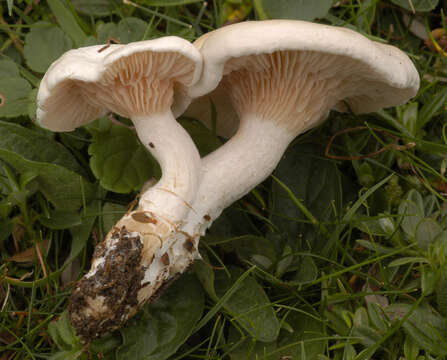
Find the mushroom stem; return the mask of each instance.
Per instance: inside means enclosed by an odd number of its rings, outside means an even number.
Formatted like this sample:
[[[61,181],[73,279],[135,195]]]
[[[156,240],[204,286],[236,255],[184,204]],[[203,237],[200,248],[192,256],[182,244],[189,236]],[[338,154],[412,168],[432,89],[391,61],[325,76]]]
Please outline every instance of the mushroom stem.
[[[228,142],[212,153],[202,159],[202,180],[193,206],[195,211],[190,213],[185,223],[184,231],[190,234],[203,234],[206,229],[221,213],[228,206],[245,195],[270,175],[277,165],[289,144],[297,135],[271,121],[265,120],[253,114],[245,114],[241,119],[240,126],[237,132]]]
[[[150,211],[167,220],[174,223],[181,221],[189,210],[198,188],[201,164],[200,156],[195,145],[187,132],[175,119],[172,113],[169,111],[163,114],[152,114],[148,116],[136,116],[132,117],[139,139],[152,154],[160,165],[162,172],[162,178],[154,185],[141,194],[139,205],[140,211]]]

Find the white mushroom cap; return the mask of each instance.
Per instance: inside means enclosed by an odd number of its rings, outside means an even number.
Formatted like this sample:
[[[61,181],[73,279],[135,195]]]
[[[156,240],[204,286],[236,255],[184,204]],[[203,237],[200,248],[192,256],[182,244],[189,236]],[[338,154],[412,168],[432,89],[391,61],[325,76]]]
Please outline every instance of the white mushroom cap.
[[[204,72],[199,82],[188,90],[188,94],[193,97],[199,97],[209,93],[217,87],[225,74],[233,70],[228,68],[229,62],[259,55],[293,51],[314,53],[315,68],[309,71],[319,74],[319,66],[324,65],[325,56],[333,58],[339,57],[340,63],[336,64],[332,59],[333,76],[338,76],[344,63],[347,68],[357,65],[358,71],[350,77],[358,83],[355,90],[345,96],[340,96],[339,101],[345,101],[354,113],[367,113],[386,107],[401,104],[416,94],[419,84],[419,76],[413,64],[405,54],[395,47],[371,41],[365,37],[349,29],[301,21],[281,20],[270,20],[266,21],[244,22],[224,27],[207,34],[197,40],[195,44],[204,57]],[[331,108],[344,109],[344,105],[337,102]],[[330,68],[324,71],[330,72]]]
[[[136,42],[127,45],[93,46],[69,51],[51,65],[40,84],[37,100],[38,105],[37,116],[40,125],[54,131],[70,131],[99,117],[111,110],[124,116],[141,115],[137,111],[143,111],[142,102],[149,106],[155,106],[154,112],[160,111],[159,105],[171,106],[173,101],[172,96],[162,99],[169,87],[173,92],[172,82],[176,92],[185,92],[184,88],[197,82],[202,70],[202,61],[200,53],[186,40],[172,36],[152,40]],[[188,105],[183,96],[179,96],[179,102],[174,105],[178,114]],[[152,80],[168,83],[163,89],[156,88],[159,84],[151,83]],[[143,80],[147,83],[137,87],[129,80]],[[127,87],[129,94],[122,90]],[[135,105],[137,110],[128,108]]]

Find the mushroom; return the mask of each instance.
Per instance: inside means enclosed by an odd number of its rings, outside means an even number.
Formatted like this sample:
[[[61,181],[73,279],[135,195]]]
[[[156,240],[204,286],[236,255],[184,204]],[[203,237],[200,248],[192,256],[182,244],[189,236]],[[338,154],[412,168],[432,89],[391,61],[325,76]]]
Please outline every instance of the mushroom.
[[[39,88],[37,118],[41,126],[54,131],[70,131],[110,111],[131,119],[134,124],[139,138],[160,164],[163,175],[158,182],[141,193],[137,208],[130,211],[121,219],[96,248],[91,269],[76,286],[71,297],[69,309],[72,323],[83,340],[87,341],[118,327],[136,312],[137,306],[147,301],[167,279],[184,270],[199,255],[183,242],[178,244],[174,235],[190,208],[198,187],[201,164],[199,154],[190,136],[176,121],[171,108],[178,114],[183,110],[188,100],[184,95],[187,88],[197,82],[202,70],[202,58],[197,49],[187,41],[176,37],[165,37],[159,39],[137,42],[126,45],[92,46],[69,51],[51,65],[44,77]]]
[[[230,127],[218,124],[216,128],[230,135],[234,130],[234,121],[222,95],[229,97],[239,119],[239,126],[236,132],[225,144],[202,160],[202,181],[193,206],[195,211],[189,213],[183,229],[186,233],[202,235],[222,210],[246,194],[270,175],[277,165],[287,147],[296,136],[318,125],[326,119],[331,109],[342,111],[350,110],[357,114],[373,112],[382,108],[402,104],[417,93],[419,82],[418,72],[406,54],[395,47],[371,41],[365,37],[349,29],[299,21],[279,20],[240,23],[224,27],[204,35],[194,43],[202,54],[204,61],[204,70],[200,81],[189,89],[188,94],[193,97],[205,96],[216,104],[218,120],[229,121]],[[192,109],[188,115],[201,115]],[[218,110],[224,106],[223,113]]]

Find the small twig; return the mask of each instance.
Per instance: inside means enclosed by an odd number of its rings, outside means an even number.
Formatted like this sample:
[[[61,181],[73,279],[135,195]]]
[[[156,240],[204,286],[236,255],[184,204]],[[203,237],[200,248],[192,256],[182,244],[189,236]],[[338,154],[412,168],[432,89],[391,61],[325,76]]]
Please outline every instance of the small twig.
[[[9,298],[10,292],[10,285],[8,282],[7,287],[7,291],[4,301],[0,310],[0,312],[4,312],[3,311],[6,306],[7,302]]]
[[[41,251],[40,246],[40,245],[37,241],[35,245],[37,255],[44,275],[44,279],[48,278],[47,277],[47,273],[45,265]],[[50,288],[48,282],[47,284],[47,290],[49,294],[50,292]]]
[[[414,5],[412,1],[413,0],[408,0],[412,13],[415,14],[416,12]]]
[[[333,135],[329,141],[326,147],[325,152],[325,156],[328,158],[338,160],[359,160],[376,156],[388,150],[404,151],[414,147],[416,144],[413,142],[404,145],[392,144],[387,145],[383,147],[377,151],[370,153],[366,155],[352,156],[343,156],[333,155],[329,154],[330,150],[335,139],[337,136],[347,133],[361,130],[370,129],[379,132],[383,132],[392,137],[398,140],[400,139],[397,136],[387,133],[383,130],[375,128],[371,128],[364,126],[360,126],[342,130]]]
[[[112,38],[108,38],[105,45],[96,52],[100,53],[108,48],[113,44],[120,44],[120,41],[118,39],[114,38],[110,37]]]

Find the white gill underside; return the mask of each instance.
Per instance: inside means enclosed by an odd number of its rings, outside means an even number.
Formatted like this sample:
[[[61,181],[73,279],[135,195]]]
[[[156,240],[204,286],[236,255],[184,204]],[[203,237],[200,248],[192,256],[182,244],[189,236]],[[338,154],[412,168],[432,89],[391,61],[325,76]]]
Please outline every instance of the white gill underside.
[[[271,54],[253,55],[232,59],[226,63],[222,85],[230,95],[233,105],[241,118],[246,114],[251,114],[284,127],[298,134],[313,127],[326,117],[330,109],[342,100],[355,97],[362,82],[366,82],[364,65],[348,57],[324,54],[315,52],[279,51]]]
[[[174,86],[178,86],[180,91],[181,86],[189,84],[193,76],[195,64],[190,60],[178,53],[167,52],[163,53],[149,52],[140,52],[119,59],[112,63],[106,65],[102,77],[98,83],[88,83],[80,81],[75,82],[76,86],[80,88],[86,103],[96,108],[107,109],[124,117],[138,116],[168,111],[172,105]]]

